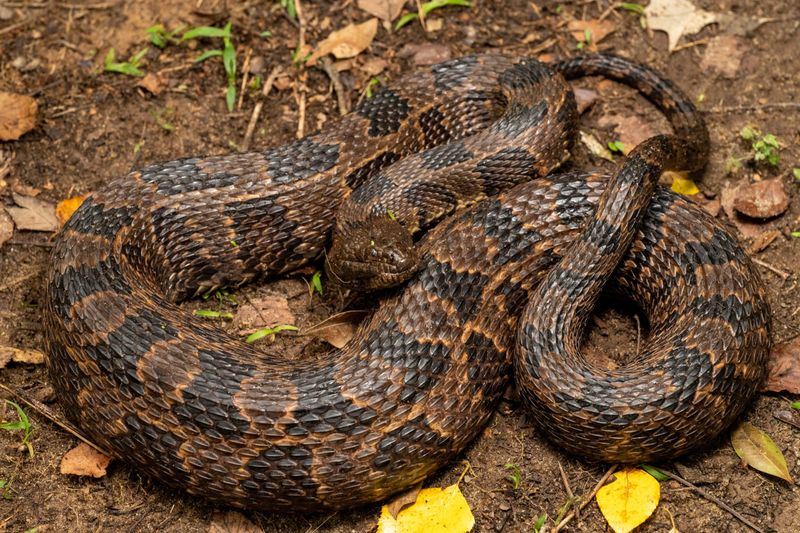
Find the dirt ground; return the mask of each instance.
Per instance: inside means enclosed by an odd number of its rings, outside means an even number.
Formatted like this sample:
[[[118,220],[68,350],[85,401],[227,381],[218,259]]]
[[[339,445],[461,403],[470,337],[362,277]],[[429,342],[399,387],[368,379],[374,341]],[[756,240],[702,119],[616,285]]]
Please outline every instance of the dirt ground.
[[[241,108],[229,114],[225,106],[225,76],[219,57],[195,65],[191,60],[216,42],[173,44],[161,50],[149,45],[144,29],[158,22],[170,28],[232,23],[240,76],[245,56],[264,78],[277,65],[289,73],[267,97],[251,146],[256,149],[292,141],[298,129],[300,91],[306,90],[305,132],[339,115],[327,75],[319,68],[300,69],[291,64],[299,29],[276,1],[220,2],[199,0],[119,2],[0,1],[0,90],[35,96],[40,109],[37,127],[17,141],[0,144],[8,168],[0,201],[12,206],[12,190],[54,202],[97,189],[113,177],[145,164],[191,154],[223,154],[238,150],[260,92],[247,89]],[[600,50],[618,53],[659,68],[695,99],[706,114],[713,145],[710,164],[699,182],[703,198],[713,203],[729,183],[778,177],[792,200],[786,213],[759,224],[757,231],[778,230],[777,239],[755,254],[771,300],[776,342],[800,335],[800,240],[789,233],[800,230],[800,192],[791,168],[800,166],[800,4],[794,0],[694,0],[699,8],[735,16],[684,37],[670,54],[665,33],[644,31],[637,14],[618,8],[605,14],[616,30],[596,45]],[[78,441],[32,410],[26,409],[34,426],[32,458],[19,451],[19,435],[0,430],[0,479],[10,482],[0,505],[0,530],[14,531],[205,531],[218,508],[162,486],[116,460],[105,477],[96,480],[59,474],[60,459]],[[608,467],[562,454],[541,438],[511,389],[488,427],[463,457],[474,470],[460,484],[477,520],[475,531],[531,531],[536,517],[547,512],[549,526],[569,499],[559,466],[576,496],[588,494]],[[430,16],[442,20],[442,29],[426,33],[416,21],[395,32],[380,27],[371,48],[340,76],[348,99],[354,103],[371,79],[364,66],[380,57],[388,67],[376,76],[384,83],[415,67],[411,44],[440,46],[433,51],[456,56],[484,50],[565,57],[579,53],[567,21],[597,19],[610,8],[607,0],[551,2],[474,0],[472,8],[446,8]],[[800,531],[800,492],[796,486],[741,466],[726,433],[702,452],[664,466],[726,502],[765,531]],[[0,250],[0,345],[43,350],[40,304],[51,234],[18,230]],[[750,531],[727,512],[676,481],[663,482],[660,507],[639,531],[670,531],[672,516],[679,531]],[[616,117],[650,124],[654,131],[667,131],[666,122],[636,94],[617,85],[582,79],[577,86],[596,89],[600,98],[581,120],[582,128],[605,144],[623,135],[607,119]],[[380,509],[378,504],[353,511],[313,516],[246,512],[248,518],[268,532],[322,531],[341,533],[374,530]],[[774,418],[798,397],[765,393],[743,417],[770,435],[784,453],[793,476],[800,477],[800,430]],[[337,296],[310,299],[303,279],[295,277],[241,290],[244,297],[270,291],[287,295],[298,326],[310,325],[339,308]],[[304,1],[306,41],[313,46],[333,30],[369,18],[353,1]],[[635,324],[630,315],[601,310],[588,342],[594,352],[623,352],[635,342]],[[43,366],[13,364],[0,372],[0,381],[59,412]],[[121,59],[148,47],[140,68],[160,75],[158,95],[135,85],[139,78],[102,72],[103,58],[112,45]],[[782,145],[778,167],[747,161],[752,152],[739,133],[747,125],[775,135]],[[593,501],[566,530],[578,532],[610,530]],[[457,461],[426,482],[427,487],[455,483],[464,467]],[[611,166],[580,145],[575,150],[574,166]],[[515,491],[507,480],[506,462],[518,465],[522,481]],[[296,348],[307,342],[286,337],[271,349]],[[708,57],[720,36],[729,39],[716,60]],[[730,157],[745,158],[741,169],[731,170]],[[735,23],[745,19],[769,18],[762,25]],[[741,60],[725,73],[721,66]],[[730,222],[723,209],[718,218]]]

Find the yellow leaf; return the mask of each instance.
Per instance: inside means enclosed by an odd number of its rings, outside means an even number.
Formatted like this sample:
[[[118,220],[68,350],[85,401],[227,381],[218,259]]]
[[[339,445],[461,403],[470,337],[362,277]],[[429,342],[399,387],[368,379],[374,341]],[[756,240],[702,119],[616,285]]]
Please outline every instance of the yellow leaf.
[[[377,533],[466,533],[474,527],[475,521],[468,504],[457,484],[443,488],[427,488],[420,491],[414,504],[401,510],[394,519],[387,505],[383,505],[378,525]]]
[[[746,422],[744,422],[732,432],[731,437],[732,444],[736,453],[745,463],[758,470],[781,478],[791,483],[794,483],[782,453],[775,443],[769,436],[759,429]]]
[[[639,468],[629,468],[616,474],[616,480],[600,489],[596,495],[596,499],[602,513],[615,533],[628,533],[641,524],[651,515],[658,505],[660,494],[659,482],[649,474]]]
[[[672,191],[680,194],[687,195],[694,195],[699,193],[700,191],[692,180],[675,176],[671,187]]]
[[[60,226],[64,225],[83,202],[88,195],[88,194],[73,197],[63,200],[56,205],[56,213]]]

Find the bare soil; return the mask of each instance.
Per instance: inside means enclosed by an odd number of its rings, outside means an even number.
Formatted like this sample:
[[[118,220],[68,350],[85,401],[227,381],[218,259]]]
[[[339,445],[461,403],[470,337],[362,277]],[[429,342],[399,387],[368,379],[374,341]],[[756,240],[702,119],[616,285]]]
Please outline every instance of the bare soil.
[[[240,73],[246,54],[263,62],[263,77],[276,65],[286,69],[288,85],[269,94],[251,146],[271,147],[294,139],[299,123],[298,91],[306,91],[305,132],[339,115],[326,73],[314,67],[303,71],[291,64],[299,30],[274,1],[235,2],[123,0],[106,2],[0,2],[0,90],[35,96],[40,109],[37,127],[17,141],[0,144],[10,167],[0,200],[12,206],[11,191],[40,190],[39,197],[53,202],[97,189],[113,177],[145,164],[191,154],[222,154],[235,151],[241,142],[259,92],[247,90],[241,109],[229,114],[224,105],[225,76],[219,59],[194,64],[191,60],[214,43],[171,45],[161,51],[150,45],[141,68],[163,75],[163,91],[156,95],[136,86],[136,77],[102,73],[103,58],[111,45],[123,59],[148,46],[144,29],[158,22],[170,27],[233,23]],[[708,118],[713,146],[711,161],[699,184],[706,200],[718,199],[727,182],[777,177],[792,198],[787,213],[760,224],[760,230],[778,229],[780,236],[764,250],[755,252],[772,304],[776,342],[800,335],[799,239],[789,234],[800,229],[800,192],[790,170],[800,165],[800,3],[793,0],[702,0],[696,5],[710,11],[774,19],[737,36],[742,65],[728,78],[700,63],[714,37],[731,32],[731,25],[711,25],[681,41],[682,48],[669,54],[665,34],[643,30],[637,15],[618,9],[607,15],[617,30],[598,44],[599,49],[619,53],[659,68],[696,99]],[[0,530],[19,532],[38,527],[40,531],[206,531],[216,507],[164,487],[117,460],[103,479],[78,478],[59,474],[60,458],[78,441],[29,408],[34,429],[32,458],[19,450],[18,434],[0,430],[0,479],[10,482],[5,499],[0,499]],[[558,467],[561,465],[575,495],[587,495],[609,466],[588,463],[554,449],[541,437],[511,388],[488,427],[463,457],[473,468],[460,485],[476,516],[476,531],[530,531],[540,513],[555,518],[569,498]],[[392,80],[415,66],[403,48],[410,43],[441,45],[454,56],[488,50],[566,57],[577,53],[575,39],[566,31],[566,21],[596,19],[610,6],[608,0],[548,2],[475,0],[471,9],[444,9],[432,15],[444,18],[442,30],[425,33],[417,22],[395,32],[380,28],[372,46],[357,62],[380,57],[389,62],[380,79]],[[765,530],[800,531],[800,492],[796,486],[742,467],[725,434],[704,451],[664,466],[723,500]],[[0,250],[0,345],[43,350],[40,307],[51,234],[19,231]],[[749,530],[718,506],[675,482],[663,482],[661,506],[639,531],[670,531],[670,514],[680,532]],[[600,121],[611,114],[637,118],[664,132],[668,125],[646,102],[625,88],[583,79],[578,86],[597,89],[601,97],[582,119],[582,128],[607,143],[618,135]],[[339,533],[374,530],[379,510],[377,504],[353,511],[313,516],[249,512],[245,515],[267,532],[322,531]],[[784,453],[794,477],[799,477],[800,431],[773,416],[789,408],[790,395],[764,394],[743,417],[772,436]],[[265,291],[286,294],[299,325],[312,324],[340,307],[338,295],[310,298],[303,279],[296,277],[242,290],[240,299]],[[593,353],[628,353],[636,343],[636,324],[628,311],[600,310],[588,343]],[[304,1],[308,43],[314,45],[333,29],[368,18],[352,1]],[[0,372],[4,384],[60,412],[43,365],[11,365]],[[747,162],[732,175],[725,167],[729,156],[749,157],[751,148],[738,134],[746,124],[775,135],[783,143],[778,167]],[[583,532],[608,530],[594,501],[566,529]],[[355,68],[340,75],[351,100],[355,102],[370,76]],[[427,481],[428,487],[455,483],[464,467],[457,461]],[[578,146],[573,165],[584,167],[609,165]],[[298,350],[306,341],[285,337],[266,350]],[[517,465],[523,478],[515,491],[507,480],[506,462]]]

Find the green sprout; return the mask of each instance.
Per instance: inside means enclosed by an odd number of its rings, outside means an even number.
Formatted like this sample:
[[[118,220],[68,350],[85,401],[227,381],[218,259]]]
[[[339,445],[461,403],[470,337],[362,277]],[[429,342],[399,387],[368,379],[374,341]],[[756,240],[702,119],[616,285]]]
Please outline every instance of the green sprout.
[[[245,338],[245,342],[251,344],[265,337],[274,335],[277,333],[284,331],[296,331],[300,330],[296,326],[283,324],[261,329],[252,333]]]
[[[608,146],[609,150],[615,153],[620,153],[620,154],[624,153],[624,149],[625,149],[624,145],[621,141],[617,140],[609,142],[607,146]]]
[[[323,291],[322,278],[321,280],[322,272],[318,271],[313,274],[309,286],[309,295],[312,295],[315,290],[320,296],[323,296]]]
[[[167,30],[162,24],[156,24],[146,29],[145,31],[149,36],[151,43],[160,49],[164,49],[169,44],[176,44],[180,42],[180,39],[176,35],[183,30],[183,26],[171,31]]]
[[[207,50],[194,60],[197,62],[201,62],[213,57],[222,57],[224,67],[227,79],[226,104],[229,112],[233,111],[236,98],[236,53],[234,45],[232,43],[232,23],[228,22],[223,28],[204,26],[193,28],[185,32],[181,37],[181,41],[202,38],[221,38],[223,41],[223,48],[219,49]]]
[[[9,405],[13,407],[17,413],[18,421],[14,422],[8,422],[0,423],[0,429],[11,431],[22,431],[21,441],[21,445],[27,448],[31,459],[34,455],[34,451],[30,441],[33,431],[32,426],[26,414],[18,404],[10,400],[5,400],[6,405]]]
[[[467,0],[434,0],[421,4],[418,11],[404,14],[398,21],[395,26],[396,31],[414,20],[423,18],[433,11],[442,7],[449,6],[454,6],[471,7],[471,3]]]
[[[280,4],[282,8],[286,10],[287,16],[292,19],[297,19],[297,12],[294,0],[280,0]]]
[[[576,44],[577,50],[581,50],[585,47],[590,45],[592,36],[591,31],[586,27],[583,32],[583,39]]]
[[[234,317],[233,313],[202,309],[203,310],[196,310],[192,313],[196,316],[203,318],[232,320]]]
[[[133,76],[140,77],[144,76],[144,72],[139,69],[140,63],[147,52],[147,47],[134,54],[127,62],[117,62],[115,49],[111,47],[104,59],[104,71],[107,72],[118,73]]]
[[[741,130],[740,135],[743,139],[751,142],[753,153],[753,159],[757,162],[765,162],[773,166],[777,166],[779,162],[779,156],[780,144],[775,135],[771,134],[762,135],[758,129],[750,126],[746,126]]]
[[[545,512],[537,518],[532,527],[532,533],[539,533],[541,529],[544,525],[548,517],[547,513]]]
[[[512,489],[516,491],[519,487],[521,483],[521,471],[515,464],[511,463],[506,463],[503,467],[511,472],[505,478],[511,483]]]

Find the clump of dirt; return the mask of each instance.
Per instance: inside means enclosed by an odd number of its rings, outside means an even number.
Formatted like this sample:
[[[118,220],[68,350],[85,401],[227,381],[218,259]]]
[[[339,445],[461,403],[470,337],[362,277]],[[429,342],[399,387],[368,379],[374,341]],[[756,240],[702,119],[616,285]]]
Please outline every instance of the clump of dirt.
[[[19,140],[1,145],[0,200],[11,206],[13,191],[54,202],[99,188],[110,179],[145,164],[191,154],[223,154],[235,151],[242,141],[264,81],[274,66],[285,74],[277,79],[265,103],[251,145],[260,148],[290,142],[304,119],[305,131],[335,119],[339,110],[327,74],[320,68],[302,69],[292,62],[299,36],[298,22],[278,2],[106,2],[85,4],[7,2],[0,5],[0,90],[33,96],[39,105],[38,126]],[[441,9],[429,17],[427,34],[417,21],[397,31],[381,27],[369,50],[339,74],[345,98],[354,103],[373,78],[383,84],[414,68],[414,60],[439,59],[488,50],[563,58],[578,53],[578,46],[612,51],[658,68],[690,94],[705,113],[711,132],[713,154],[699,184],[702,200],[713,206],[728,188],[743,180],[780,179],[791,201],[786,212],[759,224],[760,231],[776,230],[779,236],[754,253],[773,308],[774,336],[779,342],[800,335],[799,239],[791,235],[800,228],[798,181],[791,175],[800,166],[800,4],[778,0],[696,1],[706,11],[729,13],[741,22],[722,22],[685,37],[671,54],[664,33],[645,31],[637,14],[605,2],[476,1],[471,9]],[[44,418],[26,408],[35,429],[32,437],[33,458],[20,445],[17,433],[0,431],[0,529],[204,531],[217,508],[203,501],[169,489],[114,461],[105,478],[83,479],[59,474],[60,459],[77,441]],[[473,470],[460,484],[478,522],[475,531],[528,531],[542,512],[557,518],[570,498],[558,468],[562,467],[574,495],[588,495],[607,467],[562,454],[538,434],[534,413],[527,413],[509,390],[496,415],[464,457]],[[766,530],[800,531],[800,509],[795,486],[744,468],[723,435],[705,451],[664,466],[723,500]],[[0,248],[0,345],[43,350],[41,305],[50,234],[18,231]],[[233,24],[240,75],[249,56],[251,88],[245,87],[241,107],[226,111],[226,76],[220,60],[193,61],[217,43],[170,44],[162,50],[148,44],[144,30],[157,22],[169,28]],[[614,124],[646,123],[654,131],[668,131],[667,122],[646,101],[622,86],[583,79],[577,85],[597,90],[599,101],[581,119],[583,128],[605,144],[624,135]],[[640,531],[669,531],[672,515],[680,531],[746,531],[728,512],[675,482],[662,482],[662,504]],[[265,531],[370,531],[378,518],[378,504],[349,512],[291,515],[248,511],[247,516]],[[623,364],[647,333],[643,323],[640,337],[629,311],[599,311],[587,338],[588,351],[623,357],[605,364]],[[311,296],[298,276],[237,292],[238,302],[267,293],[288,295],[288,305],[300,325],[314,324],[342,306],[340,295]],[[772,415],[789,406],[785,395],[762,395],[743,418],[769,433],[797,477],[800,432]],[[335,29],[367,18],[354,2],[303,2],[305,41],[314,45]],[[43,366],[12,364],[0,371],[4,385],[59,412]],[[120,60],[146,48],[141,65],[145,71],[159,74],[158,91],[137,85],[138,78],[102,73],[103,59],[111,46]],[[780,164],[754,162],[751,143],[739,135],[744,126],[754,126],[780,140]],[[577,39],[564,29],[569,21],[588,21],[603,17],[615,30],[598,43]],[[319,341],[281,336],[267,349],[313,356],[326,348]],[[599,531],[607,526],[596,505],[591,502],[567,528],[570,531]],[[447,466],[426,482],[429,485],[453,484],[464,469],[460,464]],[[573,165],[585,168],[612,165],[577,147]],[[522,472],[520,486],[514,491],[507,479],[507,462]],[[742,23],[758,18],[770,19],[761,25]],[[628,122],[608,120],[609,115],[627,117]],[[203,309],[209,302],[187,303]]]

